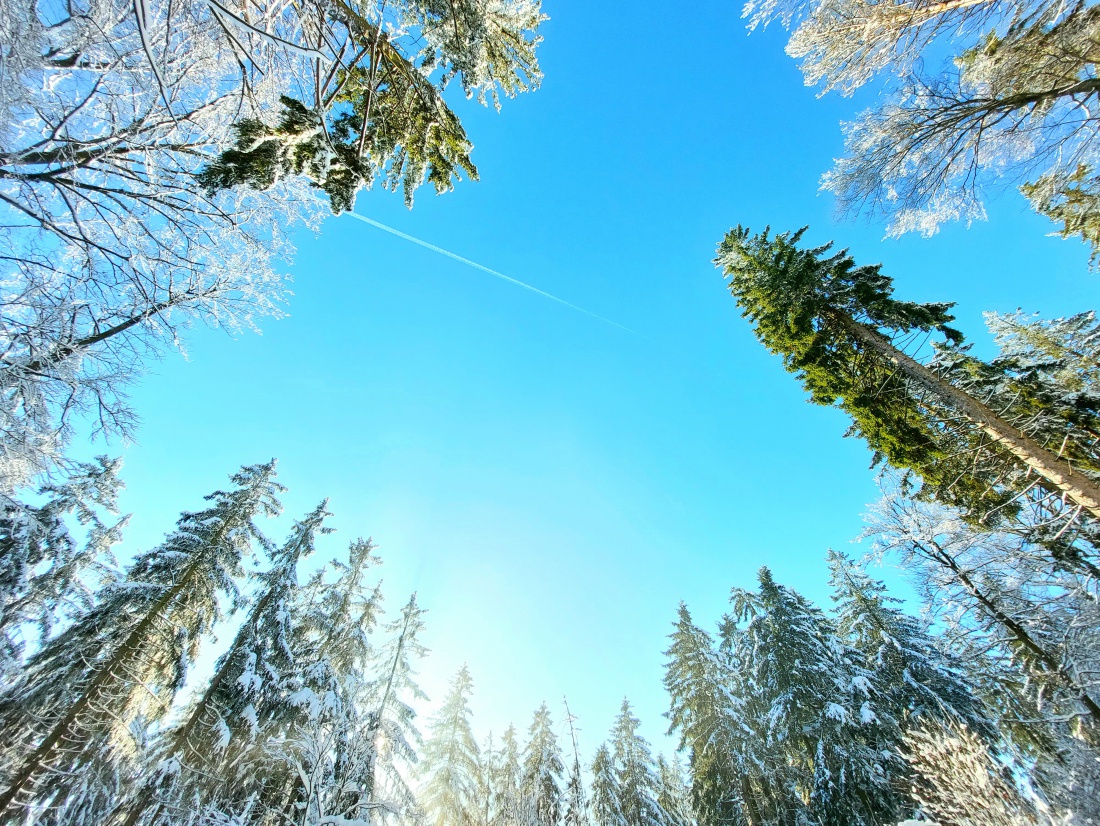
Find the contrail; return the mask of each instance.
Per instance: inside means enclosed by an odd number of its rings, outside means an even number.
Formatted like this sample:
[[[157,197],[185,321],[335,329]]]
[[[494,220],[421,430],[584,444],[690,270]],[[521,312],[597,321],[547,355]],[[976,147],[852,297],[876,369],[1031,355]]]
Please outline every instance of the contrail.
[[[355,212],[346,212],[352,217],[386,232],[416,244],[498,278],[528,290],[603,322],[635,335],[641,335],[629,328],[521,281],[425,241],[405,233]]]

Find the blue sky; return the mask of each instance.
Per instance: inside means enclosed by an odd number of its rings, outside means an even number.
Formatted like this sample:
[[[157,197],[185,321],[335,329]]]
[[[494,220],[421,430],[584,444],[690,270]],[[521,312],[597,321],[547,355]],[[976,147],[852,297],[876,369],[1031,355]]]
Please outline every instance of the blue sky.
[[[810,224],[809,241],[837,240],[863,262],[882,262],[905,299],[958,301],[959,326],[981,340],[981,310],[1025,308],[1052,316],[1095,307],[1098,290],[1083,245],[1046,236],[1052,228],[1011,191],[990,204],[988,223],[949,227],[932,239],[884,240],[881,223],[834,221],[831,197],[817,194],[819,177],[841,151],[840,123],[871,103],[872,90],[852,100],[807,90],[777,28],[747,36],[734,3],[598,3],[546,0],[541,91],[505,103],[503,113],[459,105],[482,177],[438,198],[424,190],[410,213],[396,194],[362,193],[358,212],[536,286],[637,331],[631,334],[343,216],[298,239],[290,317],[239,339],[197,328],[189,339],[189,361],[169,354],[132,394],[143,421],[137,443],[126,449],[124,509],[136,513],[123,551],[149,547],[237,466],[277,456],[291,517],[329,495],[338,533],[324,541],[333,554],[358,535],[372,535],[382,550],[388,604],[395,612],[414,589],[429,612],[422,683],[435,700],[463,661],[475,677],[478,732],[526,723],[544,699],[560,718],[560,698],[569,696],[588,753],[603,738],[625,693],[654,741],[663,736],[662,650],[680,599],[708,626],[723,611],[731,585],[750,586],[760,564],[813,598],[824,598],[826,548],[848,548],[876,491],[865,445],[841,438],[847,422],[837,412],[809,406],[795,380],[756,343],[710,261],[722,234],[735,223],[786,230]]]

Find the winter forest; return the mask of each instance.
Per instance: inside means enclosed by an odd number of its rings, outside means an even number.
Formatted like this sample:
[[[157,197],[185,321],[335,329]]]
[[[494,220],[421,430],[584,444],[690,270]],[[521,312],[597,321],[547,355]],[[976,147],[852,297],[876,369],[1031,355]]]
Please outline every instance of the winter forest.
[[[748,0],[740,13],[725,4],[580,4],[534,0],[0,0],[0,825],[93,826],[1076,826],[1100,823],[1100,321],[1093,312],[1100,245],[1100,5],[1039,0]]]

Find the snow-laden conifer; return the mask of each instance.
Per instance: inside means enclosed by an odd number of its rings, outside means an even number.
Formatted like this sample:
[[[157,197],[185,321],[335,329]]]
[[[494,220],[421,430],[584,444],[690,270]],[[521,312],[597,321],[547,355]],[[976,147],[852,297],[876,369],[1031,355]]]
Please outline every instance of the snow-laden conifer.
[[[566,718],[569,728],[572,751],[572,760],[564,796],[563,826],[589,826],[588,803],[584,783],[576,725],[576,718],[570,711],[568,703],[563,701]]]
[[[6,693],[3,702],[3,766],[0,784],[0,819],[22,819],[21,805],[35,798],[56,801],[65,798],[67,788],[92,762],[102,770],[134,753],[132,725],[140,720],[153,721],[165,716],[203,637],[220,617],[219,594],[236,596],[242,556],[257,538],[266,545],[252,521],[257,514],[274,515],[281,509],[277,497],[281,487],[274,481],[275,461],[264,465],[248,466],[232,476],[235,488],[208,495],[209,508],[181,516],[176,528],[158,548],[137,557],[122,580],[109,584],[98,594],[95,606],[78,616],[67,632],[47,642],[28,664],[21,681]]]
[[[270,550],[270,568],[255,575],[256,593],[251,607],[229,647],[216,664],[213,676],[185,709],[177,722],[163,732],[156,747],[156,764],[148,779],[117,816],[126,825],[177,819],[185,813],[213,808],[237,816],[267,795],[268,769],[267,740],[284,734],[293,720],[295,709],[288,696],[288,682],[295,668],[294,631],[291,623],[293,602],[298,585],[297,568],[300,559],[314,552],[316,534],[328,532],[322,525],[328,514],[326,501],[293,526],[288,540],[280,548]]]
[[[695,820],[692,810],[689,791],[685,783],[683,771],[678,756],[674,753],[671,758],[666,758],[664,754],[658,754],[656,766],[658,785],[657,804],[665,815],[667,826],[694,826]]]
[[[748,750],[739,744],[756,742],[752,728],[740,720],[744,702],[737,693],[728,650],[719,654],[711,636],[694,624],[688,608],[681,602],[674,631],[670,636],[664,684],[670,698],[669,733],[679,733],[680,748],[687,751],[692,805],[700,823],[710,826],[731,821],[750,805],[749,799],[753,792],[749,777],[749,767],[741,765],[742,759],[749,759]]]
[[[442,707],[432,719],[422,753],[419,772],[422,782],[419,791],[419,801],[428,826],[467,826],[476,821],[475,808],[475,786],[479,763],[479,750],[471,730],[469,700],[473,684],[468,670],[464,665],[455,676]]]
[[[658,802],[660,782],[648,742],[638,734],[639,720],[633,713],[628,701],[625,697],[611,732],[612,759],[617,778],[619,809],[626,826],[669,826],[669,818]]]
[[[526,808],[524,804],[522,789],[521,749],[515,727],[511,725],[506,729],[490,766],[490,783],[493,794],[493,826],[525,826],[526,822],[525,818]]]
[[[553,727],[550,711],[544,701],[536,711],[528,731],[528,740],[523,757],[522,776],[522,788],[527,816],[533,826],[558,826],[562,816],[562,784],[564,769],[559,743]]]
[[[917,619],[893,607],[902,601],[887,595],[884,583],[872,579],[863,568],[852,563],[841,553],[830,551],[828,556],[837,629],[842,638],[863,655],[865,668],[874,675],[876,695],[873,712],[885,727],[896,726],[903,731],[926,720],[939,720],[963,724],[987,739],[995,738],[995,729],[973,685],[967,678],[964,664],[945,650]]]
[[[592,777],[590,804],[593,823],[597,826],[626,826],[626,821],[622,813],[619,783],[612,756],[607,744],[603,744],[596,750],[591,767]]]
[[[39,491],[43,503],[31,505],[12,496],[0,497],[0,683],[9,684],[14,681],[23,657],[28,637],[42,641],[48,639],[54,628],[92,604],[92,587],[115,572],[109,548],[119,540],[128,518],[104,523],[104,515],[117,513],[117,496],[122,484],[117,474],[122,461],[101,456],[92,463],[76,463],[71,472],[59,481],[44,485]],[[72,533],[67,518],[73,518],[87,536],[81,544]]]

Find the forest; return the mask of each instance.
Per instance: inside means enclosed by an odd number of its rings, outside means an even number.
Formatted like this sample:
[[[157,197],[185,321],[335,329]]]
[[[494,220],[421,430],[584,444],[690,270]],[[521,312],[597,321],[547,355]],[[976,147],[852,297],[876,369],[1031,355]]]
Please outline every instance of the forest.
[[[707,268],[720,314],[751,333],[780,394],[809,401],[805,422],[831,415],[869,459],[877,500],[864,510],[860,552],[837,551],[781,471],[752,462],[720,472],[751,481],[754,505],[730,483],[730,523],[763,522],[780,551],[751,558],[755,581],[710,564],[696,591],[721,600],[722,612],[650,600],[637,571],[678,585],[676,549],[608,559],[609,577],[640,617],[658,614],[668,633],[639,641],[660,663],[620,686],[615,652],[580,618],[583,598],[529,572],[520,601],[554,590],[555,615],[535,619],[577,659],[558,662],[543,641],[524,640],[521,617],[492,615],[493,564],[464,558],[485,593],[448,579],[442,558],[402,559],[356,524],[352,541],[335,538],[333,501],[297,506],[339,455],[365,480],[356,500],[392,483],[360,462],[359,445],[392,450],[392,435],[325,432],[332,383],[365,385],[362,408],[380,405],[353,359],[387,358],[389,328],[357,306],[359,349],[344,363],[323,348],[344,298],[325,296],[334,315],[291,344],[314,362],[263,397],[230,348],[292,321],[300,297],[326,276],[298,266],[294,252],[337,243],[341,214],[443,255],[634,349],[672,349],[658,322],[627,325],[634,286],[675,309],[661,282],[617,283],[576,303],[355,211],[365,202],[444,212],[461,191],[496,185],[493,151],[474,156],[474,138],[503,155],[501,123],[562,102],[548,68],[557,17],[583,21],[591,11],[522,0],[8,0],[0,11],[0,824],[35,826],[1072,826],[1100,823],[1100,319],[1082,303],[1100,264],[1100,101],[1100,5],[1029,0],[754,0],[721,15],[752,35],[725,48],[775,50],[777,30],[805,85],[821,98],[790,105],[804,109],[851,98],[865,108],[838,128],[840,157],[819,173],[836,226],[748,226],[757,212],[730,215]],[[317,458],[300,490],[282,485],[277,460],[210,468],[223,449],[177,433],[175,449],[227,483],[191,502],[183,471],[164,465],[142,493],[159,512],[128,514],[123,455],[139,455],[149,425],[192,402],[182,386],[149,394],[161,370],[183,370],[193,340],[198,363],[210,352],[226,382],[203,393],[204,414],[233,450],[251,441],[226,423],[241,398],[257,412],[304,398],[319,418],[295,425]],[[1063,291],[1061,263],[1027,275],[1072,312],[986,309],[983,329],[947,297],[871,259],[890,243],[959,245],[1013,202],[1034,228],[1069,246],[1078,263]],[[491,732],[476,719],[477,685],[516,695],[507,677],[525,669],[451,614],[403,587],[415,562],[434,592],[460,591],[585,698],[594,685],[616,697],[602,729],[568,697],[519,697],[532,714]],[[805,444],[752,394],[731,337],[716,370],[761,408],[755,431],[715,423],[705,436]],[[676,23],[639,44],[673,86],[690,86],[698,52]],[[593,339],[516,314],[509,333],[617,366]],[[424,688],[433,624],[470,648],[443,653],[445,663],[492,655],[504,663],[485,680],[467,663]],[[602,129],[629,144],[653,135],[581,116],[534,130],[582,147]],[[406,439],[428,446],[419,405],[477,418],[410,379]],[[452,487],[453,508],[468,509],[483,474],[502,473],[478,442],[458,462],[472,493]],[[521,236],[519,202],[472,218],[502,250]],[[864,251],[811,239],[854,218],[887,238]],[[656,90],[649,119],[689,155],[691,127]],[[783,557],[781,535],[820,531],[819,566]],[[370,265],[351,280],[392,276],[375,234],[346,253]],[[428,340],[420,357],[453,371],[463,342]],[[561,570],[576,562],[565,549],[590,526],[555,526]],[[527,430],[570,426],[571,407],[524,420]],[[455,279],[442,271],[417,287],[425,306]],[[617,496],[586,486],[577,474],[578,496],[607,511]],[[846,478],[818,455],[822,496]],[[592,111],[613,110],[621,87],[602,83]],[[411,526],[452,512],[432,503],[404,517]],[[686,470],[669,480],[668,499],[691,499]],[[732,167],[743,138],[732,134],[715,138]],[[579,179],[531,151],[524,166]],[[661,719],[644,719],[635,696],[662,700]],[[596,377],[629,400],[661,395]],[[574,437],[546,443],[560,457],[584,450]],[[649,528],[644,502],[621,511]],[[632,196],[599,204],[611,220]],[[660,181],[656,171],[630,167],[625,177]],[[536,265],[538,238],[528,237],[522,253]],[[579,664],[586,648],[607,670]]]

